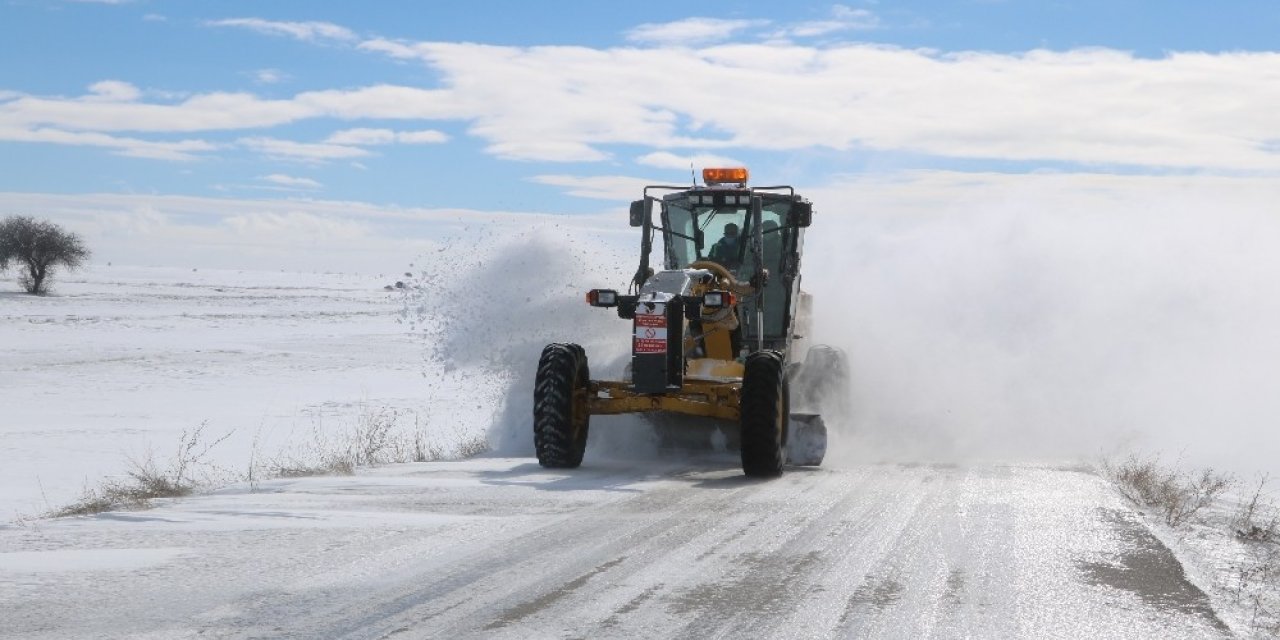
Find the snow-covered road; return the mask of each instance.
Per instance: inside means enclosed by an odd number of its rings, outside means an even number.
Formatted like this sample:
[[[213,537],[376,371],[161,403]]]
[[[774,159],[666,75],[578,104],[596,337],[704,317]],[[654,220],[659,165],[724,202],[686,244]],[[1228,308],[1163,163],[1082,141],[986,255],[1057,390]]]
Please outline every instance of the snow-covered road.
[[[146,510],[0,528],[0,636],[8,638],[536,638],[842,638],[1197,638],[1229,635],[1202,593],[1184,578],[1179,564],[1098,477],[1080,469],[1030,465],[880,465],[792,470],[776,481],[744,479],[731,454],[677,459],[591,460],[574,472],[546,471],[528,458],[494,458],[389,466],[345,477],[274,480],[251,488],[244,485]]]

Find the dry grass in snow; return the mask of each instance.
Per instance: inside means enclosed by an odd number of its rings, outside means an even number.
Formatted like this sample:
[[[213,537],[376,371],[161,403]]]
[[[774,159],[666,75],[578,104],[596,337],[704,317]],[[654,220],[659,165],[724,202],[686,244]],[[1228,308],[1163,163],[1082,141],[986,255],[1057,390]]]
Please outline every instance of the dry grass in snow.
[[[270,456],[263,456],[255,442],[246,472],[238,474],[208,463],[210,451],[230,436],[229,432],[211,440],[206,437],[207,422],[180,435],[176,454],[162,466],[151,453],[141,460],[131,460],[129,469],[122,478],[108,479],[95,488],[86,488],[81,498],[69,505],[50,511],[48,517],[78,516],[123,509],[142,509],[151,506],[153,500],[188,496],[201,490],[243,481],[255,488],[261,480],[327,475],[350,475],[358,468],[398,463],[421,462],[472,457],[490,451],[485,435],[454,434],[453,445],[446,447],[436,442],[422,423],[415,416],[413,432],[408,434],[396,431],[399,415],[394,409],[366,407],[353,425],[336,433],[327,432],[318,424],[314,425],[310,441]]]
[[[1158,512],[1169,527],[1176,527],[1186,522],[1221,497],[1235,483],[1229,475],[1217,473],[1210,469],[1204,469],[1196,473],[1187,473],[1162,466],[1156,458],[1141,458],[1137,456],[1131,456],[1119,463],[1104,462],[1103,471],[1124,497],[1139,507],[1149,508]]]
[[[1159,517],[1180,539],[1183,554],[1201,566],[1199,572],[1212,584],[1200,585],[1217,598],[1223,598],[1240,612],[1239,632],[1250,638],[1280,638],[1280,510],[1267,496],[1268,477],[1264,476],[1242,499],[1228,496],[1237,483],[1231,476],[1206,469],[1195,472],[1186,472],[1161,464],[1159,459],[1130,456],[1120,462],[1106,461],[1102,463],[1103,474],[1113,483],[1120,494],[1140,509]]]

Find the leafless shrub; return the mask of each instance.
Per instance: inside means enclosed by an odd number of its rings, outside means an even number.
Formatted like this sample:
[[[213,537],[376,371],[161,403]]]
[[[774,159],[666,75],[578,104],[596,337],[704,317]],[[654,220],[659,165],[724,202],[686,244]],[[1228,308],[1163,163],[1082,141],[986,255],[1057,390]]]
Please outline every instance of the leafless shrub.
[[[1248,501],[1244,502],[1232,520],[1231,524],[1236,537],[1244,541],[1266,543],[1280,543],[1280,510],[1264,498],[1264,489],[1269,480],[1268,476],[1263,474]]]
[[[1210,506],[1234,485],[1234,480],[1230,475],[1218,473],[1207,468],[1194,475],[1184,476],[1180,486],[1165,500],[1164,513],[1166,523],[1175,527],[1185,522],[1203,509]]]
[[[394,461],[395,441],[391,433],[397,422],[398,414],[395,410],[387,408],[371,409],[364,406],[347,444],[348,459],[352,467],[369,466]]]
[[[1280,545],[1271,544],[1249,546],[1247,556],[1233,566],[1233,582],[1227,590],[1235,597],[1236,601],[1245,605],[1250,618],[1249,622],[1251,630],[1272,637],[1280,635]]]
[[[1233,479],[1228,475],[1215,472],[1211,469],[1204,469],[1197,473],[1186,473],[1163,467],[1157,458],[1142,458],[1132,455],[1119,464],[1108,461],[1103,463],[1104,474],[1110,479],[1124,497],[1136,505],[1156,510],[1170,527],[1176,527],[1186,523],[1199,512],[1212,504],[1233,485]]]
[[[418,439],[411,448],[394,432],[399,420],[399,414],[395,409],[363,407],[355,422],[343,430],[327,430],[319,419],[312,424],[311,440],[266,459],[257,453],[258,446],[255,441],[253,458],[248,476],[252,488],[256,488],[258,480],[276,478],[292,478],[328,475],[352,475],[357,468],[410,460],[410,456],[427,455],[423,442]]]
[[[267,478],[292,478],[333,475],[352,475],[356,468],[349,460],[338,458],[331,458],[314,462],[309,462],[294,460],[273,460],[265,470]]]
[[[229,432],[211,441],[204,441],[204,432],[208,423],[202,423],[191,431],[183,430],[175,455],[164,468],[157,464],[153,455],[149,454],[140,460],[133,459],[123,478],[109,480],[96,488],[87,488],[76,502],[50,512],[49,517],[85,515],[120,509],[136,509],[148,507],[154,499],[186,496],[210,481],[212,468],[207,459],[210,451],[230,436]]]
[[[445,455],[444,450],[430,438],[423,428],[419,417],[415,415],[415,426],[412,438],[412,455],[410,460],[414,462],[427,462],[442,459]]]
[[[356,467],[351,451],[356,445],[337,440],[325,433],[321,425],[317,424],[312,427],[312,439],[303,445],[296,446],[287,451],[281,451],[270,457],[263,457],[256,452],[258,446],[256,441],[254,447],[255,451],[249,474],[250,487],[256,491],[258,481],[265,479],[292,478],[331,475],[352,475]]]
[[[487,436],[481,434],[460,439],[459,443],[455,451],[455,457],[462,459],[474,457],[490,451],[490,445]]]

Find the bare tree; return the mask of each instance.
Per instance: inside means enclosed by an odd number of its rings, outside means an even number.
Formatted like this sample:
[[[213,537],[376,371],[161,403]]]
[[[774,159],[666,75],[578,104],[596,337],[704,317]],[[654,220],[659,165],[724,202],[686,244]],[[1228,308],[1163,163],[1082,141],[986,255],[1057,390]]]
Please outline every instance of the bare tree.
[[[79,236],[51,222],[26,216],[10,216],[0,221],[0,271],[7,269],[14,262],[19,270],[19,282],[28,293],[39,295],[46,292],[48,280],[55,268],[61,266],[74,270],[83,265],[90,253]]]

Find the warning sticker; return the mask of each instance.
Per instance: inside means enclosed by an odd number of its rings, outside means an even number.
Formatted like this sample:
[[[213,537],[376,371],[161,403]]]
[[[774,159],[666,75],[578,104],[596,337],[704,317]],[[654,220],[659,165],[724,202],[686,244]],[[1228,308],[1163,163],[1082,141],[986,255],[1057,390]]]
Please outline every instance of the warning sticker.
[[[667,349],[667,322],[664,304],[654,304],[652,309],[647,308],[648,305],[641,305],[636,309],[635,324],[634,353],[639,354],[665,353]]]

